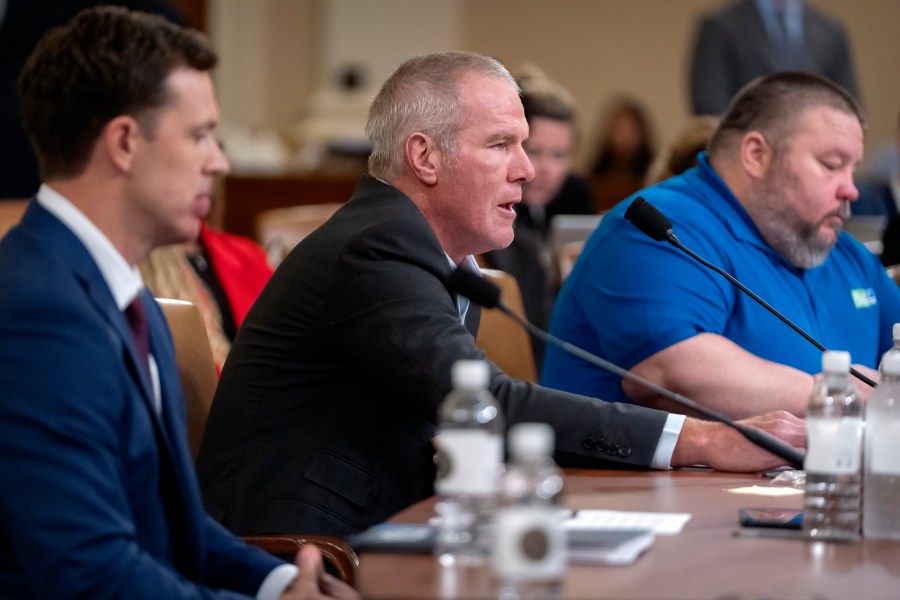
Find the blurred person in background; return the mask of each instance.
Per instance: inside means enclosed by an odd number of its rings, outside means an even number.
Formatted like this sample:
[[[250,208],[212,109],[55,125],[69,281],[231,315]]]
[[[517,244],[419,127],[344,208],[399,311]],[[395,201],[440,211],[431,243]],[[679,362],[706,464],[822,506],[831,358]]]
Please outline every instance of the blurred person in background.
[[[882,233],[882,250],[880,256],[883,265],[890,266],[900,263],[900,119],[898,119],[898,128],[896,134],[896,142],[898,163],[892,173],[882,178],[875,176],[870,176],[858,184],[860,195],[858,201],[853,204],[852,209],[853,216],[876,216],[885,218],[885,227]]]
[[[657,175],[653,179],[656,183],[682,173],[690,168],[697,166],[698,154],[706,149],[707,145],[719,122],[717,117],[705,115],[690,117],[677,133],[674,140],[668,149],[664,164]]]
[[[590,170],[591,185],[595,212],[602,213],[644,186],[655,155],[654,135],[647,112],[637,99],[622,97],[613,101],[606,113],[602,123],[595,157]]]
[[[859,91],[847,33],[839,21],[801,0],[738,0],[702,17],[697,28],[691,66],[690,84],[691,102],[694,115],[720,115],[726,109],[731,98],[744,85],[757,77],[778,71],[802,71],[826,77],[846,89],[858,100]]]

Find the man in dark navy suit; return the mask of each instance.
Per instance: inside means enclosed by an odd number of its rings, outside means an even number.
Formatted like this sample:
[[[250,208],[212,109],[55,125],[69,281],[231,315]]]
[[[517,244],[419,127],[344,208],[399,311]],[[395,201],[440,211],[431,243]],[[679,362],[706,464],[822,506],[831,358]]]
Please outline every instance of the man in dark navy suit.
[[[322,572],[321,557],[312,546],[299,554],[296,565],[287,565],[245,544],[204,514],[186,442],[185,417],[171,336],[158,305],[144,288],[135,266],[156,246],[193,239],[208,209],[213,178],[229,168],[213,134],[219,116],[209,72],[218,59],[203,37],[157,17],[118,8],[100,8],[82,12],[66,26],[47,33],[27,63],[20,81],[23,121],[37,153],[44,181],[18,226],[0,241],[0,499],[0,598],[273,598],[354,598],[356,592]]]

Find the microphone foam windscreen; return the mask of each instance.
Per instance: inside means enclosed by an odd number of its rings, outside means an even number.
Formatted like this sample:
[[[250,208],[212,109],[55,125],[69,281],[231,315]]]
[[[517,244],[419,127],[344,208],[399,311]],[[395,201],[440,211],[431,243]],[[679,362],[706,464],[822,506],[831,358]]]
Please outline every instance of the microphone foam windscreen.
[[[448,285],[451,290],[486,308],[495,308],[499,305],[501,289],[493,283],[486,280],[470,270],[458,266],[450,275],[448,279]]]
[[[663,241],[667,239],[672,232],[672,227],[670,221],[656,208],[639,195],[631,204],[624,214],[625,219],[631,221],[637,228],[656,241]]]

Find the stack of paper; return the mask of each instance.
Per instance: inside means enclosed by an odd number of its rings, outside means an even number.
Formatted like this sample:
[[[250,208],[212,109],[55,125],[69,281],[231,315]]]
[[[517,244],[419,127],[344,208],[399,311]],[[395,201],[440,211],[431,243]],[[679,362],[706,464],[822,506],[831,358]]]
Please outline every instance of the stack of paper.
[[[656,535],[675,535],[681,531],[691,515],[684,513],[656,513],[598,510],[578,510],[563,522],[569,537],[569,561],[573,563],[586,563],[624,565],[633,563],[637,557],[651,546]]]

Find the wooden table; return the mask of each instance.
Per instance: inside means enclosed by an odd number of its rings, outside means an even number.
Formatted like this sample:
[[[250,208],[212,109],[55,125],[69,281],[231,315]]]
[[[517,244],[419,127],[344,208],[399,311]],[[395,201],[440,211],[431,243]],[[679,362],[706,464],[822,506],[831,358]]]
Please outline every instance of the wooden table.
[[[592,508],[639,511],[687,512],[693,515],[679,536],[658,536],[653,546],[631,566],[597,566],[569,565],[565,581],[564,598],[699,600],[871,600],[900,598],[900,542],[866,540],[855,544],[783,539],[734,537],[740,507],[801,507],[803,496],[769,497],[729,493],[725,490],[755,485],[768,486],[770,481],[755,475],[737,475],[698,470],[683,470],[667,472],[633,472],[566,469],[565,504],[573,509]],[[488,568],[458,569],[441,567],[432,556],[362,554],[357,586],[366,599],[496,598]],[[433,502],[430,498],[394,516],[392,522],[424,522],[433,514]]]

